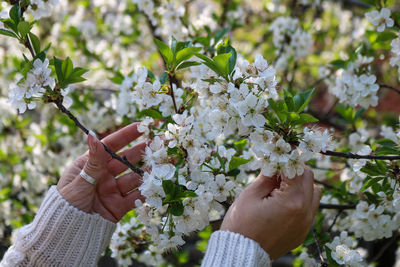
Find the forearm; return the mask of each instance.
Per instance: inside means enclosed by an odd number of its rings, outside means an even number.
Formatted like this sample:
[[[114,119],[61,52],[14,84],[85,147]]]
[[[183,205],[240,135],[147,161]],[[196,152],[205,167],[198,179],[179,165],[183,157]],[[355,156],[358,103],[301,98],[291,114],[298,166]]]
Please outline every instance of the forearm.
[[[89,214],[79,210],[72,206],[60,196],[54,185],[47,194],[33,222],[19,229],[16,234],[14,244],[9,248],[0,264],[0,267],[17,266],[96,266],[98,260],[101,254],[106,248],[115,229],[115,224],[103,218],[97,214]]]
[[[253,240],[236,233],[225,231],[218,231],[213,233],[209,241],[205,257],[203,258],[202,267],[239,267],[243,266],[250,267],[269,267],[271,263],[269,256],[260,246],[258,243]]]

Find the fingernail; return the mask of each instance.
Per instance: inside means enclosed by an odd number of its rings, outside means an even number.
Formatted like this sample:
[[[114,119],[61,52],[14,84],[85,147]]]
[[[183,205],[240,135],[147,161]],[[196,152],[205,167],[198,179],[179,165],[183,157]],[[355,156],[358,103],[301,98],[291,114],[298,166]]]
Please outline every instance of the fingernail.
[[[95,137],[91,134],[89,134],[87,139],[88,141],[89,148],[92,152],[93,150],[94,152],[95,148],[96,137]]]
[[[98,140],[98,138],[95,132],[91,130],[89,130],[89,135],[93,136],[94,138]]]

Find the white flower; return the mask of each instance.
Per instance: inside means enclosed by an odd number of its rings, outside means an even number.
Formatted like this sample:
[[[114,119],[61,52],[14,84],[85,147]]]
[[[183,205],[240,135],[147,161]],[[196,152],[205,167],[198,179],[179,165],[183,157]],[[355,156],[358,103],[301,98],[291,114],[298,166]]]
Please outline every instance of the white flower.
[[[385,27],[391,27],[395,24],[394,23],[393,19],[390,18],[391,12],[390,10],[386,8],[382,8],[379,13],[377,10],[374,10],[365,14],[366,18],[375,26],[377,27],[377,31],[382,33],[385,29]]]

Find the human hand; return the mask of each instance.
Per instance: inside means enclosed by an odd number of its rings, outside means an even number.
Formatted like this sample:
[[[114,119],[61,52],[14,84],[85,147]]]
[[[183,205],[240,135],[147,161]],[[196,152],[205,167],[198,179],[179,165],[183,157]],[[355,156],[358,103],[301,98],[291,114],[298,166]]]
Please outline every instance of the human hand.
[[[321,189],[313,184],[314,173],[304,165],[305,169],[303,175],[290,179],[283,176],[281,178],[275,177],[266,177],[260,174],[254,182],[240,194],[229,209],[225,217],[221,226],[221,230],[236,232],[254,240],[269,254],[272,259],[279,258],[290,250],[295,248],[303,242],[307,235],[311,226],[317,210],[321,196]]]
[[[136,199],[143,199],[139,190],[133,190],[141,184],[141,178],[139,174],[132,172],[123,175],[117,179],[115,177],[129,168],[126,165],[112,158],[110,154],[106,152],[102,144],[103,143],[113,151],[117,152],[134,140],[138,138],[141,134],[137,129],[138,123],[133,123],[104,138],[101,142],[95,137],[89,134],[87,140],[89,147],[89,151],[82,155],[71,164],[62,175],[60,180],[57,185],[57,188],[62,197],[72,205],[79,209],[88,213],[97,213],[106,219],[113,222],[117,222],[129,211],[135,207],[134,203]],[[123,151],[118,155],[125,156],[133,164],[141,161],[146,145],[144,141],[133,147]],[[93,185],[83,179],[80,175],[82,168],[89,175],[97,180],[97,184]]]

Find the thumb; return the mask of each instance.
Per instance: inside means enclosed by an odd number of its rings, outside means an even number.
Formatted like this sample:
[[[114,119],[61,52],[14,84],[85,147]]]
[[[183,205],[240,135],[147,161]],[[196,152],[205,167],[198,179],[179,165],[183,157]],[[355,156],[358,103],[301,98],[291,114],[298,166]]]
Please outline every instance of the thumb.
[[[88,160],[83,168],[86,173],[95,179],[98,180],[106,170],[106,168],[109,157],[108,153],[106,152],[102,143],[96,136],[94,132],[90,131],[87,138],[87,142],[89,147],[89,156]]]
[[[275,175],[270,177],[262,175],[262,170],[256,179],[248,188],[248,190],[252,192],[250,193],[258,198],[262,198],[266,197],[276,188],[280,185],[280,179],[279,177]]]

